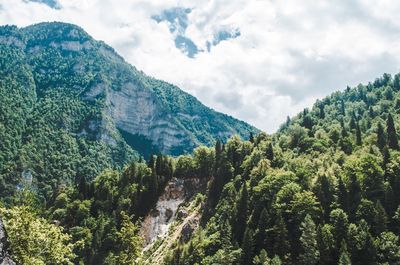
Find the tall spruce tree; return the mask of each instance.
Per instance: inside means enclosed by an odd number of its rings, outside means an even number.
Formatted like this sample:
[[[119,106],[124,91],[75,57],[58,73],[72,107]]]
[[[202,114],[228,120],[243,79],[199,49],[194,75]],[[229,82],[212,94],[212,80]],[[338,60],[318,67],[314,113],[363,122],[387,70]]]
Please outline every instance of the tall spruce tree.
[[[349,208],[349,198],[347,189],[345,185],[341,176],[339,176],[338,185],[338,202],[341,208],[346,212],[348,212]]]
[[[359,146],[363,145],[362,144],[362,137],[361,130],[359,124],[359,122],[357,122],[356,125],[356,144]]]
[[[279,256],[284,261],[290,260],[290,249],[291,249],[288,232],[287,227],[283,218],[281,211],[278,211],[278,212],[275,218],[275,224],[273,227],[273,252],[274,254]]]
[[[236,216],[234,225],[234,229],[233,229],[235,237],[238,243],[241,244],[243,239],[244,234],[246,229],[246,225],[248,212],[248,193],[246,185],[244,182],[241,190],[241,194],[238,204],[237,202],[236,212]]]
[[[399,150],[399,148],[397,134],[394,123],[392,115],[389,113],[387,120],[387,128],[388,144],[389,148],[396,150]]]
[[[377,145],[381,151],[382,151],[386,144],[386,139],[384,130],[382,125],[379,121],[377,129]]]
[[[242,260],[241,264],[244,265],[251,265],[253,260],[254,252],[254,243],[253,232],[251,229],[247,228],[244,234],[242,246],[241,244],[242,251]]]
[[[306,265],[310,265],[317,264],[319,260],[320,255],[317,243],[317,237],[316,226],[312,219],[310,215],[307,214],[304,220],[301,224],[300,229],[302,232],[300,239],[302,250],[301,255],[300,253],[299,260],[300,264]]]
[[[345,241],[342,241],[340,250],[340,254],[339,258],[338,265],[351,265],[351,261],[349,255],[349,253],[347,249],[347,245]]]
[[[255,248],[256,252],[260,251],[263,247],[264,248],[266,237],[266,231],[268,227],[268,214],[266,208],[263,208],[260,215],[255,236]]]

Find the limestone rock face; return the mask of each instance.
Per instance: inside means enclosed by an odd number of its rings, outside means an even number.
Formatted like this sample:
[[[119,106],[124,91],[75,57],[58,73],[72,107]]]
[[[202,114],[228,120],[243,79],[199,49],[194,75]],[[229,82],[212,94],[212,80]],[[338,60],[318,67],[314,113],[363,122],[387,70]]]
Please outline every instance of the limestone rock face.
[[[2,221],[0,217],[0,265],[14,265],[16,264],[11,258],[8,254],[7,244],[7,240],[6,233],[3,222]]]
[[[197,145],[213,145],[216,139],[225,140],[236,133],[246,139],[251,132],[255,133],[259,131],[246,123],[208,108],[195,98],[174,85],[148,76],[141,71],[130,65],[110,47],[100,41],[96,41],[80,27],[64,23],[54,22],[52,23],[41,23],[24,28],[19,28],[10,26],[0,27],[0,45],[11,46],[24,56],[23,60],[32,77],[38,99],[43,96],[51,94],[58,95],[63,93],[78,98],[82,106],[97,107],[77,126],[80,130],[65,128],[75,135],[101,141],[111,147],[121,146],[127,144],[145,157],[161,152],[165,154],[178,155],[191,152]]]

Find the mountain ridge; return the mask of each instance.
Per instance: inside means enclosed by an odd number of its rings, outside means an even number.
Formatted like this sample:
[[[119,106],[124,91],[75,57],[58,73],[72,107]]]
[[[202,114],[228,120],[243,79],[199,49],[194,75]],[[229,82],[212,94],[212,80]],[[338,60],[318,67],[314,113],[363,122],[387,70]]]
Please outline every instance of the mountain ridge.
[[[55,75],[86,75],[87,79],[80,84],[70,80],[63,80],[57,77],[38,81],[40,74],[35,74],[38,95],[52,86],[64,86],[75,89],[78,94],[82,94],[82,99],[87,101],[104,100],[106,109],[104,115],[115,120],[116,125],[113,131],[102,137],[107,140],[111,134],[120,130],[133,136],[140,135],[150,140],[157,151],[175,155],[191,151],[194,147],[200,144],[212,144],[215,138],[225,139],[234,134],[245,136],[251,132],[259,132],[255,128],[228,115],[216,112],[212,109],[205,106],[194,97],[175,86],[146,75],[129,64],[110,47],[102,42],[96,41],[81,28],[72,24],[56,22],[44,22],[20,29],[11,27],[7,37],[7,30],[2,29],[3,33],[0,42],[13,45],[24,50],[27,57],[28,65],[36,64],[42,53],[48,51],[62,54],[59,58],[61,63],[67,63],[65,69],[57,69],[57,65],[49,65],[55,69],[49,69],[48,65],[33,66],[33,72],[43,72],[48,71]],[[92,60],[90,53],[99,53],[101,61],[88,63],[84,60]],[[73,52],[83,56],[88,55],[85,59],[74,58]],[[136,113],[131,110],[133,104],[135,108]],[[88,72],[93,75],[88,77]],[[147,156],[150,152],[146,150]]]

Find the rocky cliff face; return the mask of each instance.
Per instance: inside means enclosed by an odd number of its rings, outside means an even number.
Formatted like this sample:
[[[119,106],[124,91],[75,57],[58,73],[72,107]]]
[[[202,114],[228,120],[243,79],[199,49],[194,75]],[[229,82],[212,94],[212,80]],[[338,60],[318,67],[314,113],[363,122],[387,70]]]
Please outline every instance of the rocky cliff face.
[[[184,204],[198,192],[204,189],[207,181],[196,178],[182,179],[174,178],[167,184],[163,193],[159,198],[155,207],[145,218],[142,223],[141,234],[145,240],[145,244],[148,248],[150,244],[154,243],[157,239],[161,239],[166,236],[172,223],[176,220],[183,220],[189,216],[187,209],[185,209]],[[193,224],[190,223],[185,226],[182,226],[183,237],[187,238]]]
[[[6,232],[2,221],[0,217],[0,265],[14,265],[16,264],[11,258],[8,254],[8,249],[6,233]]]
[[[84,104],[95,105],[98,112],[88,114],[87,118],[81,123],[78,130],[72,131],[78,135],[85,135],[104,142],[109,145],[118,145],[121,139],[145,156],[151,153],[161,152],[176,155],[192,151],[194,147],[200,144],[210,145],[217,139],[225,140],[235,133],[247,138],[250,132],[258,132],[255,128],[243,122],[226,115],[216,112],[200,103],[197,99],[184,92],[175,86],[148,76],[127,63],[112,48],[101,42],[95,40],[80,28],[71,24],[59,23],[42,23],[20,29],[13,27],[0,27],[0,44],[9,47],[24,55],[26,64],[26,70],[31,72],[38,97],[49,94],[53,91],[66,91],[80,98]]]
[[[142,260],[143,264],[161,264],[166,254],[171,249],[172,245],[179,241],[183,242],[187,242],[199,226],[201,215],[202,202],[196,200],[194,195],[205,190],[207,183],[206,179],[192,178],[182,179],[174,178],[167,184],[163,193],[159,198],[155,207],[143,220],[140,233],[145,240],[143,252],[144,256]]]

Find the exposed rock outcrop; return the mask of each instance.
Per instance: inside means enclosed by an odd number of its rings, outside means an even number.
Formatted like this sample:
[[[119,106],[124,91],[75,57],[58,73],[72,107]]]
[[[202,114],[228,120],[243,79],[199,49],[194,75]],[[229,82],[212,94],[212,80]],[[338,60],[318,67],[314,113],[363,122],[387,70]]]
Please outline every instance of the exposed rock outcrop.
[[[177,220],[185,220],[189,215],[188,209],[180,207],[181,205],[195,194],[204,189],[206,185],[206,179],[191,178],[183,179],[174,178],[167,184],[163,193],[159,198],[155,207],[145,218],[142,224],[141,233],[145,240],[145,245],[149,245],[158,239],[164,237],[168,232],[169,228],[173,221]],[[192,222],[190,226],[185,228],[185,239],[192,233],[189,230],[194,227]]]
[[[0,217],[0,265],[14,265],[16,264],[11,258],[8,253],[8,248],[6,232],[4,226],[4,225]]]
[[[215,139],[225,140],[235,134],[245,137],[251,132],[256,133],[257,129],[243,122],[208,108],[192,96],[173,85],[150,77],[129,64],[110,47],[100,41],[96,41],[83,30],[77,26],[69,24],[56,22],[52,23],[41,23],[24,28],[20,28],[10,26],[0,27],[0,45],[15,46],[25,57],[23,61],[27,64],[23,71],[31,70],[37,96],[45,95],[51,89],[65,88],[77,94],[85,104],[98,106],[97,112],[86,118],[80,126],[80,131],[74,131],[75,135],[91,137],[112,146],[121,145],[122,139],[130,146],[145,156],[159,152],[175,155],[191,152],[193,148],[201,144],[210,145],[214,143]]]

